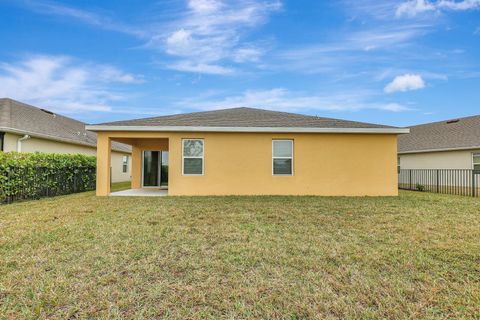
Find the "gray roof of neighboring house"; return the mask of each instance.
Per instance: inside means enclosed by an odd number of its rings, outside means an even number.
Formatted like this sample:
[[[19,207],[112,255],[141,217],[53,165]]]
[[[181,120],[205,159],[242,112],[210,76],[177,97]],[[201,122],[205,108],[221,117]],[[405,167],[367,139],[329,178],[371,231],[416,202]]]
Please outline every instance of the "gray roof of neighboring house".
[[[86,127],[90,130],[107,130],[110,128],[116,128],[129,127],[129,130],[133,128],[140,130],[147,127],[151,129],[158,127],[167,129],[177,127],[179,132],[183,128],[196,128],[200,129],[223,128],[245,128],[247,132],[249,128],[285,128],[283,129],[296,128],[335,129],[399,129],[397,128],[383,125],[327,118],[290,113],[251,108],[242,107],[240,108],[235,108],[193,113],[171,115],[131,120],[110,122]]]
[[[22,134],[27,134],[36,137],[76,144],[88,146],[92,147],[96,147],[96,134],[85,130],[85,123],[53,113],[47,110],[39,108],[6,98],[0,99],[0,131]],[[127,152],[131,152],[131,147],[127,145],[116,142],[112,142],[112,149],[116,151]]]
[[[468,117],[418,125],[410,127],[410,134],[400,135],[398,138],[398,153],[413,153],[435,151],[450,150],[475,149],[480,148],[480,116],[472,116]]]

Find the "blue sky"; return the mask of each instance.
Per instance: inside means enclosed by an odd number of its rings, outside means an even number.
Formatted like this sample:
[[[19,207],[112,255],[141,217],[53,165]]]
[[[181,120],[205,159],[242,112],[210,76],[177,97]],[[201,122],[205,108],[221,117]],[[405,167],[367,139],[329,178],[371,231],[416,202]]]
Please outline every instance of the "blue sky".
[[[355,1],[259,0],[223,1],[219,0],[101,1],[0,0],[0,96],[9,97],[92,123],[157,115],[245,106],[402,126],[476,114],[480,114],[480,0]]]

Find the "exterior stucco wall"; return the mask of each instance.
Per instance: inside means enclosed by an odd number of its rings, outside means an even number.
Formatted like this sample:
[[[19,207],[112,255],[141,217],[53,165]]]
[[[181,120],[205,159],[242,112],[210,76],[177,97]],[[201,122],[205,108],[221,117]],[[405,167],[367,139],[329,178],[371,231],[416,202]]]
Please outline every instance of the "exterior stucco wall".
[[[96,148],[72,144],[50,140],[42,139],[33,137],[27,140],[21,142],[21,152],[37,152],[54,153],[73,154],[75,153],[87,155],[96,156]],[[131,178],[131,155],[127,153],[114,152],[111,153],[112,159],[112,182],[118,182],[129,181]],[[17,140],[23,136],[19,135],[6,133],[4,139],[4,152],[17,151]],[[123,156],[125,155],[129,156],[129,163],[127,173],[123,173]]]
[[[5,133],[4,138],[4,149],[3,151],[7,152],[12,151],[16,151],[16,147],[18,138],[22,137],[21,136],[12,134],[10,133]]]
[[[143,138],[168,139],[169,161],[169,195],[301,195],[390,196],[397,195],[396,148],[396,135],[380,134],[309,134],[233,133],[203,133],[119,132],[99,132],[98,137],[103,149],[107,149],[109,138],[130,138],[139,142]],[[204,176],[182,176],[182,155],[181,142],[182,138],[204,138]],[[272,139],[294,139],[294,176],[272,176]],[[107,195],[109,190],[105,181],[97,181],[97,195]],[[132,175],[132,185],[138,186],[142,174],[136,165]],[[137,159],[142,148],[134,145],[133,157]],[[108,163],[99,163],[98,170],[106,170]],[[101,172],[97,177],[105,179],[109,176]],[[107,157],[98,158],[100,162],[106,162]],[[99,148],[99,153],[104,152]]]
[[[470,150],[452,151],[434,152],[410,154],[405,154],[399,155],[400,159],[400,165],[401,169],[473,169],[472,154],[480,152],[480,148],[479,150]]]

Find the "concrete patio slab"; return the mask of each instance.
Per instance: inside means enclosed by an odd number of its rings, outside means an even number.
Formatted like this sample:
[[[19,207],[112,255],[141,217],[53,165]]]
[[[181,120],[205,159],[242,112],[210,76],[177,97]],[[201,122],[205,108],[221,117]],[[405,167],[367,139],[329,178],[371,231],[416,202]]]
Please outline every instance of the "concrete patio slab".
[[[143,197],[156,197],[167,196],[168,194],[168,190],[164,189],[147,189],[143,188],[145,189],[131,189],[114,192],[110,193],[110,196],[124,196]]]

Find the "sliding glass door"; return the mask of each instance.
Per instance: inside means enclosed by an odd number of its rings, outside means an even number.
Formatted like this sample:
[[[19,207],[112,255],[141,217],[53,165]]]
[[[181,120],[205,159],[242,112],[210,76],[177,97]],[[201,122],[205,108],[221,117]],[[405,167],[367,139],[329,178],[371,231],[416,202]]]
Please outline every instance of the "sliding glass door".
[[[143,187],[166,187],[168,184],[168,151],[143,151],[143,166],[142,171],[143,177],[142,179]]]
[[[143,187],[160,187],[160,174],[161,156],[159,151],[144,151],[143,156]]]

